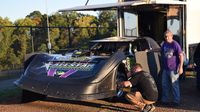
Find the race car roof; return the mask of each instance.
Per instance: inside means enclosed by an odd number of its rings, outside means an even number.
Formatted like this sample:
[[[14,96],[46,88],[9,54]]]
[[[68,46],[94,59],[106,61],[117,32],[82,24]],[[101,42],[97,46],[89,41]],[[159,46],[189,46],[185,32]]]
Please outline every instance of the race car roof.
[[[117,37],[110,37],[102,39],[97,40],[93,40],[90,42],[127,42],[134,41],[134,40],[138,38],[136,37],[119,37],[115,36]]]
[[[110,3],[104,4],[92,5],[78,6],[70,8],[64,9],[59,10],[59,12],[72,11],[82,11],[95,10],[93,11],[98,10],[108,10],[117,9],[121,7],[130,6],[146,5],[160,4],[167,5],[183,5],[187,3],[183,1],[162,0],[155,0],[153,1],[148,2],[142,1],[130,1],[126,2]]]

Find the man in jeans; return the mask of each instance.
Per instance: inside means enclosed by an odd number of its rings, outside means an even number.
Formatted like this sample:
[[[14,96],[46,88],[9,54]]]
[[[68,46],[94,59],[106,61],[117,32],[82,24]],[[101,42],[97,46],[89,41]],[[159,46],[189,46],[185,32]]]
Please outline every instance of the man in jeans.
[[[197,89],[199,89],[200,91],[200,44],[199,42],[195,50],[193,59],[194,59],[195,66],[195,70],[197,73],[196,77],[197,79]]]
[[[161,49],[162,59],[161,58],[163,65],[162,82],[162,96],[161,100],[163,104],[169,104],[169,96],[170,90],[172,91],[173,101],[174,102],[172,102],[174,106],[178,106],[180,103],[180,98],[179,81],[179,75],[183,73],[183,53],[179,44],[174,40],[173,39],[173,35],[171,31],[167,30],[164,34],[165,38],[165,42],[162,45]]]

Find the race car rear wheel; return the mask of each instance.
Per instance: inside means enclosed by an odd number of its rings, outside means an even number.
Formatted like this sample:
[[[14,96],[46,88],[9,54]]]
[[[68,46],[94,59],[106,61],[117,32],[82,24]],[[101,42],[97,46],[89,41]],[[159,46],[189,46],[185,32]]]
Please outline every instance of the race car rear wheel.
[[[33,92],[26,90],[23,89],[22,91],[21,102],[23,102],[24,103],[33,101],[38,100],[44,100],[46,97],[46,95],[44,95]]]
[[[117,97],[121,97],[124,96],[123,90],[122,92],[121,89],[122,88],[120,84],[122,84],[120,83],[127,80],[126,74],[122,72],[118,72],[117,75],[116,79],[117,89],[116,88],[117,92],[116,95]]]
[[[123,101],[124,99],[123,100],[124,97],[123,98],[124,95],[125,94],[120,94],[122,95],[118,96],[120,89],[120,84],[121,82],[126,80],[127,79],[126,74],[120,71],[118,71],[116,75],[115,83],[116,85],[116,92],[114,96],[112,97],[107,98],[104,100],[111,102],[120,101],[118,100]]]

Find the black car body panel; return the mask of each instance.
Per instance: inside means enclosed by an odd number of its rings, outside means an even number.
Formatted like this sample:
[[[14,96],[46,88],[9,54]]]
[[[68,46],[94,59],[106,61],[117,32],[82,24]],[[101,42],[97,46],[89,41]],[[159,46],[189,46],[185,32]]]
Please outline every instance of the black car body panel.
[[[66,99],[73,100],[85,100],[100,99],[114,96],[116,95],[117,87],[116,81],[117,79],[117,74],[120,72],[124,72],[123,64],[122,61],[126,59],[130,52],[129,48],[131,43],[137,42],[138,43],[133,45],[140,46],[138,40],[134,38],[128,38],[113,37],[109,38],[93,41],[94,45],[89,51],[83,53],[76,50],[74,53],[68,53],[64,55],[58,54],[51,54],[39,53],[29,58],[32,59],[27,61],[29,62],[25,64],[25,70],[21,77],[15,83],[16,85],[25,90],[31,91],[37,93],[53,97]],[[150,45],[147,41],[148,47],[144,49],[152,49],[148,46]],[[139,46],[137,50],[141,50]]]

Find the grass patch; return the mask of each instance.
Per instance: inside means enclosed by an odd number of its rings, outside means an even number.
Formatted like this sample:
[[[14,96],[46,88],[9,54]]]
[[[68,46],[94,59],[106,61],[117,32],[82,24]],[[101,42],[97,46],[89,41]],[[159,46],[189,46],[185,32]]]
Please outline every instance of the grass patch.
[[[3,80],[15,78],[19,78],[21,75],[22,74],[22,70],[11,70],[9,71],[0,71],[0,80]]]
[[[21,76],[17,74],[18,75],[13,75],[3,74],[5,75],[0,75],[0,80],[5,80],[9,79],[18,78]]]

